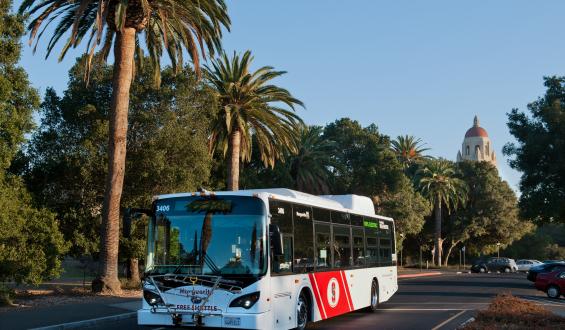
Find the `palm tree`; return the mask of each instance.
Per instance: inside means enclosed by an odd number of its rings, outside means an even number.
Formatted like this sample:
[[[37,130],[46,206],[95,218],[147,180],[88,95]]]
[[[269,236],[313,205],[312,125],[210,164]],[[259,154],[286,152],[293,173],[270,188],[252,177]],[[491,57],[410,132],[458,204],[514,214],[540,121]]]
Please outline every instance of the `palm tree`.
[[[416,173],[416,184],[418,189],[425,198],[427,198],[434,207],[435,221],[435,235],[434,239],[435,249],[435,260],[438,266],[441,266],[442,248],[441,228],[442,214],[442,207],[445,206],[449,213],[453,207],[454,210],[460,205],[464,205],[466,201],[468,188],[464,181],[456,177],[456,171],[453,163],[443,159],[429,161],[420,169]]]
[[[331,168],[333,163],[331,158],[336,144],[333,141],[322,138],[323,128],[319,126],[308,126],[304,125],[300,130],[298,146],[298,150],[295,155],[291,155],[288,162],[290,169],[290,173],[294,181],[295,187],[298,190],[314,194],[328,194],[330,191],[329,179],[331,176]]]
[[[155,81],[158,85],[160,78],[160,60],[164,49],[168,54],[174,69],[183,66],[183,51],[188,51],[197,73],[199,73],[199,56],[205,56],[206,51],[211,54],[220,49],[222,27],[229,28],[230,22],[224,0],[202,0],[196,1],[164,0],[23,0],[19,13],[31,15],[32,19],[28,27],[31,45],[36,37],[38,42],[46,31],[53,31],[47,46],[47,57],[51,53],[55,46],[63,37],[67,36],[59,57],[60,61],[71,47],[75,48],[86,38],[87,68],[85,77],[87,81],[92,59],[97,48],[106,60],[113,45],[114,54],[113,91],[110,109],[108,171],[105,183],[105,195],[102,209],[101,266],[99,277],[93,283],[93,291],[120,292],[117,264],[119,233],[119,216],[125,164],[127,124],[130,86],[134,74],[135,62],[139,66],[142,62],[144,54],[143,49],[147,49],[155,74]],[[54,21],[58,22],[54,30],[46,30],[47,26]]]
[[[412,164],[417,161],[425,158],[429,158],[429,156],[425,156],[422,154],[426,151],[430,150],[430,148],[424,148],[421,139],[413,136],[406,135],[404,136],[399,136],[391,142],[392,146],[391,147],[397,156],[398,160],[400,161],[404,168],[408,168]]]
[[[253,59],[249,50],[241,56],[235,53],[231,59],[224,53],[219,59],[212,60],[212,67],[206,66],[205,75],[207,80],[216,91],[219,102],[219,112],[212,126],[212,131],[210,139],[210,152],[214,153],[218,149],[223,152],[224,157],[229,154],[227,186],[229,190],[239,190],[239,170],[240,160],[246,162],[251,159],[252,143],[252,136],[256,137],[263,165],[273,167],[276,159],[281,159],[286,152],[297,152],[296,140],[299,125],[303,125],[302,120],[294,113],[295,105],[303,106],[302,102],[291,95],[287,90],[268,83],[273,79],[287,73],[283,71],[274,71],[273,67],[268,66],[262,67],[252,73],[249,68]],[[280,103],[290,107],[290,109],[280,108]]]

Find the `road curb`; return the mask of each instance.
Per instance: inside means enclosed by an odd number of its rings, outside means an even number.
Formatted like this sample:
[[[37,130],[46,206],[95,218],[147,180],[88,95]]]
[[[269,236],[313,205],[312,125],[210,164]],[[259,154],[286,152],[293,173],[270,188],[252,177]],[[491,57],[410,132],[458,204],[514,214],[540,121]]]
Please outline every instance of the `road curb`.
[[[102,323],[108,322],[128,319],[135,318],[138,312],[129,312],[126,313],[115,315],[98,318],[85,320],[66,323],[59,324],[50,326],[41,327],[30,329],[33,330],[55,330],[70,329],[74,329],[92,326],[98,325]]]
[[[444,274],[440,272],[428,272],[426,273],[405,274],[397,275],[398,279],[413,278],[423,277],[432,276],[436,276]]]

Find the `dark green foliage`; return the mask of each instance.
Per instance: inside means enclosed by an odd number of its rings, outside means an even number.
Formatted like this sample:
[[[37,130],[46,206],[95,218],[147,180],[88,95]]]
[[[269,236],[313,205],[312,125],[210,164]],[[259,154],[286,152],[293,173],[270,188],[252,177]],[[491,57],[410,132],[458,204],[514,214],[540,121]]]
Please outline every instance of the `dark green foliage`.
[[[364,128],[356,121],[347,118],[343,118],[327,125],[324,130],[324,138],[335,142],[335,151],[333,156],[335,167],[333,171],[335,178],[333,193],[339,194],[344,193],[352,193],[369,196],[378,196],[388,192],[395,192],[400,188],[403,176],[402,167],[396,158],[394,152],[390,150],[390,138],[379,133],[377,128],[374,124]]]
[[[524,258],[541,260],[552,259],[560,259],[565,260],[565,224],[545,224],[540,226],[533,232],[527,234],[515,242],[502,252],[506,256],[512,257],[518,259]]]
[[[29,194],[19,179],[11,177],[0,184],[0,246],[0,281],[11,281],[38,284],[43,280],[58,276],[61,271],[61,264],[60,255],[66,251],[67,247],[62,235],[58,229],[58,224],[53,213],[47,210],[34,208]]]
[[[82,41],[86,42],[85,54],[87,56],[84,62],[87,75],[96,70],[91,66],[97,47],[105,60],[108,56],[117,32],[124,27],[133,28],[137,30],[135,57],[138,70],[144,66],[151,66],[154,82],[159,84],[161,76],[161,58],[165,51],[175,71],[181,71],[185,63],[183,55],[187,53],[194,64],[196,70],[200,70],[200,56],[205,57],[205,49],[211,55],[221,48],[222,28],[229,29],[231,23],[227,13],[227,7],[223,0],[178,1],[164,0],[137,1],[94,0],[24,0],[18,11],[31,15],[31,21],[28,27],[30,34],[30,43],[36,39],[36,45],[43,36],[43,32],[46,26],[54,21],[55,28],[47,45],[47,58],[59,42],[66,39],[59,55],[59,59],[64,58],[70,48],[77,48]],[[145,49],[150,58],[149,62],[144,60]],[[44,37],[48,38],[49,33]],[[144,34],[140,35],[141,30]]]
[[[508,115],[508,125],[510,132],[516,139],[518,143],[508,143],[503,150],[504,154],[513,157],[509,162],[511,167],[523,173],[520,182],[520,209],[523,216],[539,223],[546,222],[560,222],[565,223],[565,174],[565,110],[563,106],[565,99],[565,77],[547,77],[544,84],[547,89],[545,96],[529,104],[528,107],[529,115],[514,108]]]
[[[312,194],[327,194],[331,191],[333,176],[331,170],[334,164],[332,159],[335,149],[335,145],[333,141],[323,138],[323,128],[319,126],[303,126],[299,131],[299,136],[296,153],[287,153],[282,161],[277,161],[274,168],[266,168],[260,159],[255,149],[256,143],[253,143],[254,149],[252,155],[251,162],[246,166],[242,172],[242,187],[286,187]]]
[[[405,168],[409,168],[410,166],[414,164],[430,158],[431,157],[423,155],[424,152],[430,150],[430,148],[424,148],[422,140],[413,136],[406,135],[404,136],[399,136],[391,142],[392,146],[391,146],[396,155],[398,159]]]
[[[460,162],[458,166],[462,180],[466,182],[468,187],[467,200],[465,207],[455,210],[447,223],[446,237],[452,244],[457,242],[465,244],[471,253],[491,254],[497,251],[497,243],[501,243],[501,248],[504,248],[533,230],[533,224],[520,218],[516,196],[508,184],[499,177],[497,169],[487,162]]]
[[[61,270],[59,257],[66,251],[66,246],[53,213],[41,208],[36,208],[20,178],[6,171],[11,166],[14,156],[21,151],[21,145],[25,140],[25,136],[32,128],[32,114],[37,108],[39,104],[37,93],[29,84],[25,71],[16,65],[20,55],[20,38],[23,32],[23,24],[20,17],[9,14],[10,1],[0,1],[0,8],[0,281],[11,281],[38,284],[44,279],[57,276]],[[0,293],[6,299],[6,294]]]
[[[47,91],[42,108],[43,114],[41,127],[34,135],[29,147],[30,170],[27,177],[28,184],[42,205],[56,211],[62,219],[61,227],[66,237],[73,242],[72,255],[79,255],[96,253],[98,246],[100,215],[104,191],[104,179],[107,169],[107,120],[112,84],[112,68],[96,60],[88,88],[81,79],[84,73],[82,57],[71,70],[68,87],[63,96],[59,98],[52,89]],[[208,180],[211,163],[206,144],[211,113],[210,109],[216,108],[211,94],[203,84],[198,82],[194,73],[188,67],[175,76],[172,69],[168,68],[163,71],[161,89],[156,89],[152,83],[153,72],[149,69],[137,73],[132,86],[127,151],[126,171],[122,207],[150,207],[152,195],[183,191],[193,191],[200,185]]]
[[[3,171],[9,167],[13,158],[19,150],[20,146],[25,141],[24,134],[33,129],[32,114],[39,104],[38,92],[30,86],[26,73],[23,68],[17,66],[20,56],[21,47],[20,38],[24,32],[23,24],[21,17],[9,14],[11,1],[1,0],[0,5],[0,177],[3,176]]]

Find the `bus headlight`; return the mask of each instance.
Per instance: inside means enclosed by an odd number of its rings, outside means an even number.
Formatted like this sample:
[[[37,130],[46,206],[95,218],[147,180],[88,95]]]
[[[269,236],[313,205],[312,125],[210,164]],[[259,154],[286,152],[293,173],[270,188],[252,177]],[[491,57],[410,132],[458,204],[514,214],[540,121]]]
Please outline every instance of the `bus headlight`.
[[[144,298],[149,305],[154,306],[160,304],[164,303],[163,302],[162,298],[156,293],[148,290],[144,290],[143,293]]]
[[[246,309],[250,308],[258,301],[260,296],[260,292],[256,292],[248,294],[242,296],[235,299],[230,303],[229,307],[242,307]]]

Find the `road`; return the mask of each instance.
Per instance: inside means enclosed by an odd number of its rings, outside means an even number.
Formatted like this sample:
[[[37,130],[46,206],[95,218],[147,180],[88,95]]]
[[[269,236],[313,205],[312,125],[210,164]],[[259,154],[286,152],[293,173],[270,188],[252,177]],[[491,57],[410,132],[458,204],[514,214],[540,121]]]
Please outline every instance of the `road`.
[[[550,300],[541,292],[535,290],[532,283],[526,280],[524,274],[452,274],[446,275],[399,280],[399,290],[393,298],[388,302],[381,304],[379,311],[371,314],[360,312],[351,313],[313,324],[310,329],[353,329],[357,330],[368,329],[440,329],[445,330],[454,329],[474,315],[477,309],[485,308],[491,299],[498,293],[509,292],[517,296],[543,304],[548,308],[565,316],[565,299],[557,300]],[[137,326],[135,319],[130,319],[103,325],[97,329],[123,330],[128,329],[152,329]]]

